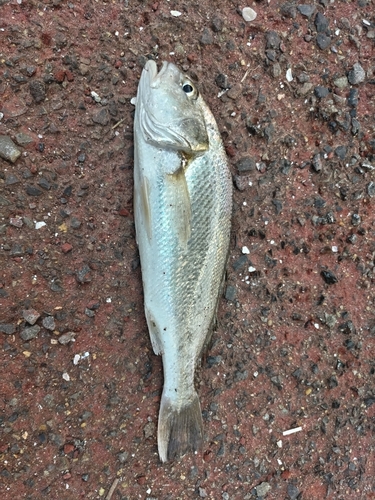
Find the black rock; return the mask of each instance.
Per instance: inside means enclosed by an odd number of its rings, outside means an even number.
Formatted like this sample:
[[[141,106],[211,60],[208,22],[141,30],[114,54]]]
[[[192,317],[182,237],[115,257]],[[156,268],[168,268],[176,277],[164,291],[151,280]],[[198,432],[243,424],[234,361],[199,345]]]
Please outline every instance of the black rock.
[[[321,86],[319,85],[314,88],[314,92],[315,96],[321,99],[321,98],[325,98],[329,93],[329,89],[327,87]]]
[[[275,62],[277,58],[276,51],[272,49],[265,50],[266,56],[270,61]]]
[[[273,198],[272,203],[274,205],[276,214],[279,215],[281,213],[283,206],[281,201]]]
[[[2,323],[4,324],[0,324],[0,332],[4,333],[8,335],[14,334],[16,330],[15,325],[11,324],[10,324]]]
[[[245,172],[254,171],[256,167],[256,163],[254,159],[250,157],[242,157],[236,164],[236,166],[239,172]]]
[[[349,95],[347,99],[347,102],[349,106],[353,107],[357,107],[358,103],[358,98],[359,92],[358,94],[358,89],[354,88],[350,89]]]
[[[321,270],[321,275],[326,283],[330,285],[333,284],[337,283],[338,281],[337,277],[330,271],[328,270],[323,270],[322,272]]]
[[[321,171],[323,166],[322,164],[322,160],[320,154],[315,154],[312,161],[312,166],[316,173]]]
[[[43,177],[41,177],[38,182],[38,185],[44,189],[46,190],[50,190],[51,186],[50,182],[45,178]]]
[[[230,87],[227,75],[221,73],[215,78],[215,82],[218,87],[224,89],[226,89]]]
[[[26,188],[26,193],[31,196],[38,196],[42,195],[42,190],[34,186],[28,185]]]
[[[266,33],[266,49],[279,49],[281,41],[280,36],[274,31],[270,31]]]
[[[335,150],[335,152],[336,156],[342,160],[344,160],[346,156],[347,152],[347,147],[345,146],[338,146]]]
[[[280,11],[281,15],[288,18],[295,19],[297,14],[297,11],[294,3],[288,2],[286,3],[285,3],[280,7]]]
[[[103,126],[107,125],[110,119],[108,112],[109,111],[105,108],[103,108],[95,114],[94,115],[92,118],[93,122],[102,126]]]
[[[88,276],[90,272],[90,269],[88,265],[84,265],[81,269],[77,271],[76,276],[76,278],[79,283],[85,283],[91,281],[90,277]]]
[[[323,50],[327,49],[330,45],[331,41],[331,38],[323,33],[318,33],[316,39],[317,46],[322,50]]]
[[[33,99],[36,103],[39,103],[45,100],[46,96],[46,93],[45,86],[44,82],[38,80],[34,80],[29,83],[29,90],[31,95]]]
[[[290,483],[289,483],[287,487],[287,492],[289,499],[294,500],[296,500],[298,497],[300,492],[299,490],[294,484]]]
[[[316,15],[314,22],[315,26],[318,33],[325,33],[328,28],[329,24],[329,19],[319,12]]]
[[[212,44],[214,40],[213,37],[213,36],[209,29],[205,27],[199,41],[203,45],[208,45]]]
[[[249,263],[246,255],[242,255],[232,263],[232,266],[235,271],[237,271],[241,270]]]
[[[225,299],[230,302],[233,302],[235,299],[237,295],[237,292],[235,287],[231,285],[229,285],[226,287],[225,294]]]
[[[24,341],[28,341],[32,339],[36,338],[41,329],[38,325],[34,325],[34,326],[27,328],[21,331],[20,335],[21,337]]]
[[[223,27],[223,20],[222,18],[218,16],[215,16],[212,18],[211,27],[214,32],[218,32],[222,31]]]
[[[375,183],[372,181],[368,184],[367,188],[367,192],[370,197],[375,197]]]
[[[316,10],[315,5],[297,5],[297,8],[298,10],[301,14],[302,15],[309,18],[315,11]]]

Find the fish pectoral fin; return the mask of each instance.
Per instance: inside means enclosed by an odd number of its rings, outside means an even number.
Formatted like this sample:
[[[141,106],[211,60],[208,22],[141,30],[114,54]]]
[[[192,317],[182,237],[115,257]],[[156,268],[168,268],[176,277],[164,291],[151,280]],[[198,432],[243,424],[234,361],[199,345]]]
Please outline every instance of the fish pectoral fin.
[[[139,200],[139,208],[142,222],[145,228],[149,240],[151,240],[152,234],[150,201],[149,197],[150,195],[149,182],[147,177],[143,177],[141,181],[140,187]]]
[[[174,193],[172,205],[172,216],[173,224],[172,226],[175,230],[177,234],[179,242],[182,247],[186,247],[191,234],[191,217],[192,217],[190,196],[185,175],[184,169],[181,167],[177,172],[168,176],[169,180],[173,183],[173,193]]]
[[[151,342],[153,350],[155,354],[155,355],[159,355],[163,353],[162,347],[162,343],[161,343],[159,330],[157,326],[156,322],[153,317],[146,305],[145,306],[145,313]]]

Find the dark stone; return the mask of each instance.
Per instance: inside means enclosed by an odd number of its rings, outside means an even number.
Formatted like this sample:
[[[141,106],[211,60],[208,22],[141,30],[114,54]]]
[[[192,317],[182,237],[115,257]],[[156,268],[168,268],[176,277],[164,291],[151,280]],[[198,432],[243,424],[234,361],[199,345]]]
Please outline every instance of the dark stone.
[[[208,356],[206,360],[208,366],[211,367],[220,364],[222,360],[222,358],[219,354],[218,356]]]
[[[320,33],[325,33],[328,28],[329,24],[329,19],[319,12],[318,12],[315,17],[314,23],[316,27],[317,32]]]
[[[352,107],[357,107],[358,103],[358,94],[359,96],[358,89],[356,88],[352,88],[351,90],[350,88],[349,95],[347,101],[348,105]]]
[[[355,85],[361,83],[365,80],[366,74],[364,70],[360,64],[356,62],[353,66],[352,70],[350,70],[347,77],[350,84]]]
[[[322,50],[325,50],[329,47],[331,42],[331,38],[323,33],[318,33],[316,39],[317,46]]]
[[[281,41],[280,36],[274,31],[270,31],[265,34],[266,39],[266,49],[279,49]]]
[[[222,18],[218,16],[214,16],[211,23],[212,30],[215,32],[219,32],[222,31],[223,27],[223,20]]]
[[[370,197],[375,197],[375,183],[372,181],[368,184],[367,188],[367,192]]]
[[[322,169],[323,168],[322,161],[320,154],[315,154],[312,161],[312,166],[315,171],[316,172],[320,172]]]
[[[39,103],[45,100],[46,96],[46,93],[45,86],[44,82],[38,80],[34,80],[29,83],[29,90],[31,95],[33,99],[36,103]]]
[[[340,158],[342,160],[344,160],[346,156],[347,152],[347,147],[345,146],[338,146],[335,150],[335,152],[336,156]]]
[[[212,44],[214,40],[213,37],[213,36],[209,29],[205,27],[201,36],[200,40],[199,40],[202,45],[208,45]]]
[[[236,167],[241,174],[241,172],[245,172],[254,171],[256,168],[256,163],[254,159],[250,157],[247,156],[242,158],[236,163]]]
[[[76,276],[78,282],[81,283],[85,283],[91,281],[91,280],[88,275],[90,273],[90,269],[88,265],[84,265],[81,269],[77,271]]]
[[[41,329],[38,325],[34,325],[34,326],[27,328],[21,331],[20,335],[23,340],[26,341],[32,340],[32,339],[36,338]]]
[[[323,270],[322,272],[321,270],[321,275],[326,283],[327,284],[331,285],[337,283],[338,281],[337,277],[330,271],[328,270]]]
[[[232,266],[235,271],[239,271],[241,270],[249,263],[246,255],[242,255],[232,263]]]
[[[34,186],[28,185],[26,188],[26,193],[31,196],[38,196],[42,195],[42,190]]]
[[[51,185],[47,179],[43,177],[41,177],[38,182],[38,185],[42,187],[42,188],[46,190],[50,190],[51,186]]]
[[[280,11],[281,15],[287,18],[295,19],[297,14],[297,11],[295,6],[293,3],[287,2],[280,7]]]
[[[329,89],[327,87],[321,86],[319,85],[314,88],[314,92],[315,96],[321,99],[326,97],[329,93]]]
[[[25,252],[23,247],[20,245],[16,243],[14,243],[10,251],[10,255],[13,257],[18,257],[24,255]]]
[[[273,198],[272,203],[274,205],[276,214],[279,215],[281,213],[283,206],[281,201]]]
[[[225,294],[225,299],[230,302],[233,302],[235,299],[237,295],[237,292],[235,287],[231,285],[229,285],[226,287]]]
[[[276,51],[271,49],[265,51],[267,57],[270,61],[275,62],[277,58]]]
[[[315,5],[297,5],[297,8],[301,15],[302,15],[309,18],[309,17],[313,16],[312,15],[315,11],[316,10]]]
[[[290,483],[289,483],[287,487],[287,492],[289,499],[294,500],[296,500],[298,497],[300,492],[299,490],[294,484]]]
[[[103,126],[107,125],[110,119],[108,112],[109,111],[105,108],[103,108],[95,114],[94,115],[92,118],[93,122],[102,126]]]
[[[11,324],[7,324],[3,323],[4,324],[0,324],[0,332],[9,335],[14,334],[16,330],[15,325]]]
[[[215,78],[215,82],[216,84],[219,88],[226,89],[230,87],[227,75],[221,73]]]

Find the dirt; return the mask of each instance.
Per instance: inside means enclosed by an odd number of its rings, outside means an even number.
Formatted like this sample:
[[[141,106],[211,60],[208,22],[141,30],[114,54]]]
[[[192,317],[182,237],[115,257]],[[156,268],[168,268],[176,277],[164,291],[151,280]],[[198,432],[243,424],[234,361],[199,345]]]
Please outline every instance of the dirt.
[[[54,1],[0,0],[0,135],[14,140],[13,159],[0,159],[0,329],[1,351],[0,406],[0,494],[2,499],[197,499],[375,499],[375,361],[375,237],[375,17],[374,0],[343,1],[303,4],[262,1],[247,5],[225,0],[213,5],[210,1]],[[173,61],[194,78],[216,118],[226,147],[235,185],[232,236],[225,294],[220,304],[217,332],[199,370],[199,389],[206,436],[202,452],[162,466],[157,456],[156,427],[162,380],[161,359],[153,354],[144,317],[140,268],[135,239],[132,200],[133,137],[132,130],[134,108],[131,103],[146,58]],[[243,6],[252,7],[258,17],[246,23],[241,15]]]

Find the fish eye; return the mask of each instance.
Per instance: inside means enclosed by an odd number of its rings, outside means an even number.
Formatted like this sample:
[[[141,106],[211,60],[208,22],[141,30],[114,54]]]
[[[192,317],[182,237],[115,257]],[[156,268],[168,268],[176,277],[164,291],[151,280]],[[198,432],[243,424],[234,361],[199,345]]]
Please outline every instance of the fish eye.
[[[186,83],[182,86],[182,90],[188,95],[190,95],[194,93],[194,87],[188,83]]]

